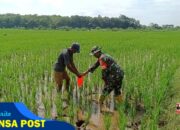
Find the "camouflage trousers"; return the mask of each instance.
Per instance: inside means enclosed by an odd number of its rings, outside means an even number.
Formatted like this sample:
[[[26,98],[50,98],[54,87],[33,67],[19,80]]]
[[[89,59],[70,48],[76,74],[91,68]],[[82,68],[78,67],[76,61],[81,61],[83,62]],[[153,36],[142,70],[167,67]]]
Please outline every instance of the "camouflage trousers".
[[[115,97],[121,95],[121,90],[123,77],[119,77],[121,78],[108,80],[104,79],[105,84],[104,87],[104,89],[102,91],[102,95],[106,97],[108,95],[114,90],[114,95]]]
[[[108,95],[114,90],[115,97],[116,96],[117,96],[121,95],[121,91],[123,76],[124,78],[124,73],[121,69],[117,68],[113,68],[115,69],[107,69],[102,71],[102,79],[103,79],[105,83],[104,88],[102,92],[102,96],[106,96]]]

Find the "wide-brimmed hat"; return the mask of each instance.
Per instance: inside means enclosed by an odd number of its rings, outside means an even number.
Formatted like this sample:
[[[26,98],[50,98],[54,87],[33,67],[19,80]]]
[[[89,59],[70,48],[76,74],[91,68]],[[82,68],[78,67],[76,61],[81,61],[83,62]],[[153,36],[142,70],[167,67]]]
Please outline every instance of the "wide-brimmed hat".
[[[97,46],[94,46],[91,50],[90,55],[93,55],[99,52],[101,52],[101,48]]]

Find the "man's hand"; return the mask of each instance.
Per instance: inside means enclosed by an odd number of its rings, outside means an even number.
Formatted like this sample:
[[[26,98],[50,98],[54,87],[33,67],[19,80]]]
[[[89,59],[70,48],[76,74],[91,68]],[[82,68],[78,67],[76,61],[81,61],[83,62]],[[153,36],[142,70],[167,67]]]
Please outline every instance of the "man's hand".
[[[81,77],[82,77],[80,73],[78,71],[74,65],[68,64],[67,66],[69,70],[75,74],[76,76],[80,78]]]
[[[89,70],[88,70],[84,72],[83,71],[82,76],[83,76],[87,75],[89,72]]]
[[[80,78],[83,76],[81,73],[77,73],[76,75],[79,79]]]
[[[78,79],[79,78],[82,77],[86,75],[85,73],[86,72],[77,74]]]
[[[77,73],[77,77],[79,77],[79,78],[83,76],[85,76],[91,71],[88,70],[82,73]]]

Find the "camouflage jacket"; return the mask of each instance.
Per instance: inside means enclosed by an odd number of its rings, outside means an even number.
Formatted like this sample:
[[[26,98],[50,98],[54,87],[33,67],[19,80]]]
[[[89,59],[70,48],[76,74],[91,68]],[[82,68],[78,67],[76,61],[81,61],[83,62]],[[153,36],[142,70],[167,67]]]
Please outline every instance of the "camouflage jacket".
[[[120,67],[114,60],[110,55],[106,54],[102,54],[95,64],[88,70],[92,73],[97,69],[95,68],[98,68],[100,66],[102,70],[102,78],[107,81],[110,81],[117,80],[123,77],[124,76],[124,72],[123,71]]]

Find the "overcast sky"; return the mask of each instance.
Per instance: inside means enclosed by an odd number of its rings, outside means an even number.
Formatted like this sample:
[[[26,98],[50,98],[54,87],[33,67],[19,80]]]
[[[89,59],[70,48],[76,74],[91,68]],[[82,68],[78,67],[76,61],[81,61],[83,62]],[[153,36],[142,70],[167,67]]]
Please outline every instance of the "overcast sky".
[[[9,13],[29,14],[50,15],[57,14],[55,15],[69,16],[73,15],[92,16],[99,16],[97,15],[112,17],[117,17],[121,14],[140,20],[141,24],[144,24],[149,25],[149,23],[158,23],[159,25],[166,24],[170,24],[179,25],[180,27],[180,0],[0,0],[0,14]]]

